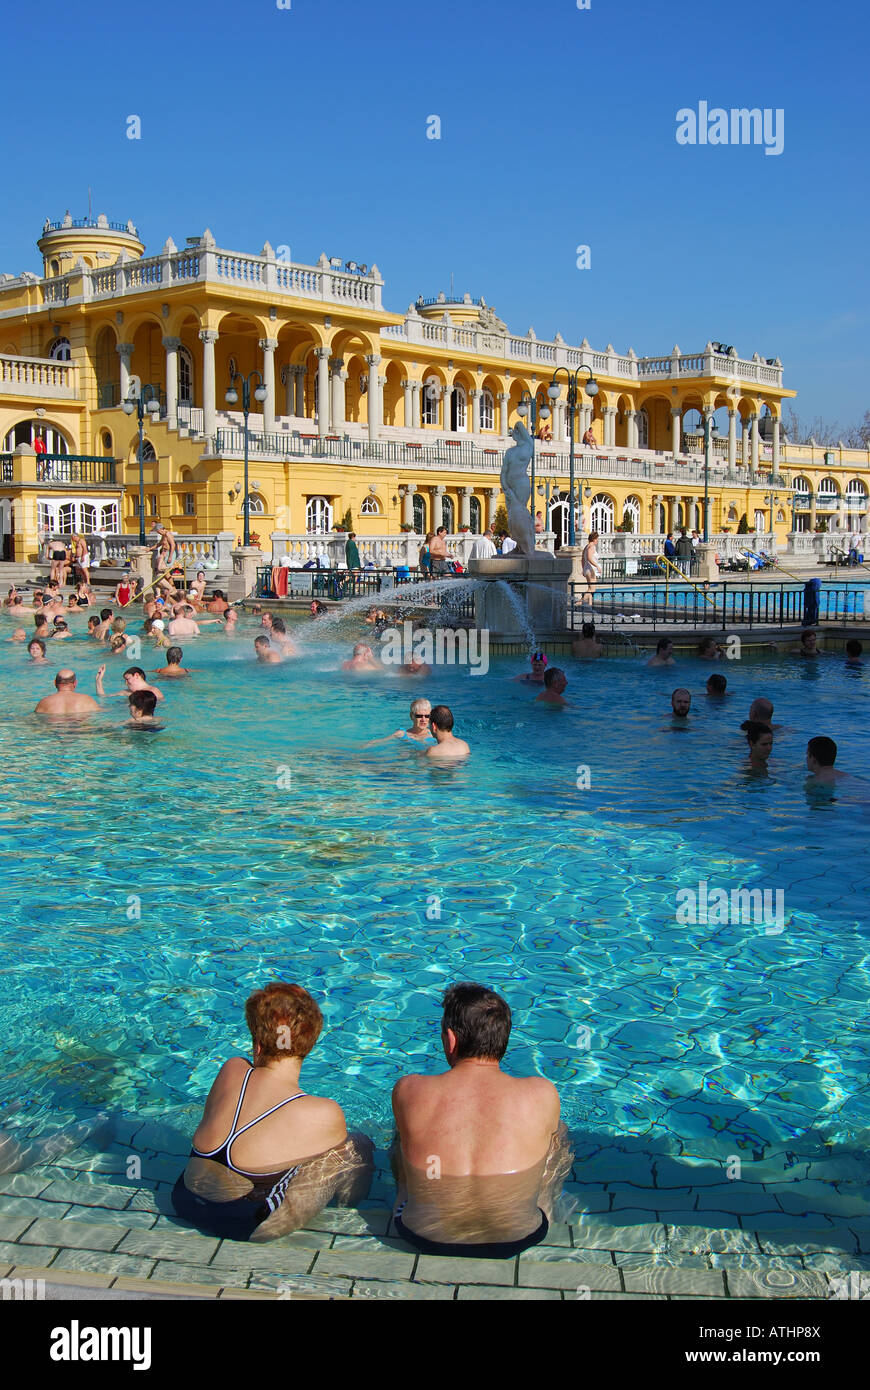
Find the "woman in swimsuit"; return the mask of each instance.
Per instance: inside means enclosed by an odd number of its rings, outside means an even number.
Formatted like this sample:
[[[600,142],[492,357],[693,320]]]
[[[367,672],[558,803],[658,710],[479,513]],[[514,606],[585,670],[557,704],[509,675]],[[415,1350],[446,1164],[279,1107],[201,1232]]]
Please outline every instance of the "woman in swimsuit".
[[[131,580],[129,575],[125,575],[117,584],[114,598],[117,605],[122,608],[127,606],[132,602],[133,594],[133,589]]]
[[[253,1042],[253,1064],[237,1056],[224,1063],[209,1093],[184,1174],[178,1178],[171,1199],[178,1215],[204,1231],[230,1239],[264,1241],[297,1229],[334,1199],[347,1206],[356,1203],[367,1194],[373,1171],[371,1140],[360,1134],[348,1134],[342,1109],[332,1100],[307,1094],[299,1089],[300,1065],[316,1043],[323,1021],[319,1006],[303,987],[278,981],[255,993],[246,1001],[246,1018]]]
[[[411,727],[407,729],[400,729],[385,738],[370,741],[364,744],[362,748],[368,748],[391,742],[394,739],[402,739],[418,745],[426,745],[436,742],[429,728],[429,720],[431,713],[431,705],[429,699],[420,698],[413,701],[410,707]]]

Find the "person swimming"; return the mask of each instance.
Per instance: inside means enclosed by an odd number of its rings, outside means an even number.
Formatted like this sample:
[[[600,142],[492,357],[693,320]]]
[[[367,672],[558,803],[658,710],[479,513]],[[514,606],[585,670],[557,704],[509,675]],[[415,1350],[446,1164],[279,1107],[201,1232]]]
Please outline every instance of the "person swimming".
[[[351,658],[342,663],[342,670],[354,672],[368,672],[373,671],[382,672],[383,668],[374,655],[370,646],[364,643],[357,643],[353,649],[353,654]]]
[[[422,698],[413,701],[410,706],[411,727],[407,729],[400,729],[385,738],[373,740],[363,744],[363,748],[368,748],[388,743],[395,739],[405,739],[418,744],[434,743],[436,740],[430,729],[429,724],[431,712],[431,705],[428,699]]]
[[[155,716],[157,698],[151,689],[141,688],[132,691],[128,696],[130,717],[125,726],[129,728],[160,730],[165,727]]]
[[[270,640],[266,635],[260,635],[254,639],[254,646],[256,658],[259,663],[266,664],[280,664],[283,660],[282,654],[272,648]]]
[[[726,694],[727,678],[717,672],[708,677],[706,684],[706,692],[708,696],[715,697],[721,697]]]
[[[531,671],[519,675],[513,678],[515,682],[536,684],[540,686],[544,685],[548,659],[544,651],[536,651],[530,656]]]
[[[742,722],[741,729],[745,732],[749,750],[749,769],[756,772],[768,772],[768,760],[773,748],[773,732],[768,724],[750,720]]]
[[[300,1069],[317,1042],[324,1024],[320,1008],[307,990],[296,984],[275,981],[248,997],[244,1012],[253,1043],[253,1063],[236,1055],[223,1064],[210,1090],[201,1120],[194,1134],[188,1164],[173,1188],[172,1203],[177,1215],[201,1230],[228,1239],[264,1242],[300,1228],[331,1201],[350,1206],[366,1197],[373,1173],[373,1144],[365,1135],[347,1132],[344,1114],[336,1102],[304,1092],[299,1088]]]
[[[549,668],[546,673],[544,679],[545,688],[535,699],[534,703],[539,703],[551,705],[555,707],[567,707],[570,702],[564,698],[563,693],[567,686],[567,678],[563,670],[559,668]]]
[[[192,673],[190,669],[182,667],[183,652],[182,648],[177,646],[170,646],[166,651],[166,664],[153,672],[154,676],[164,679],[175,679],[189,677]]]
[[[466,757],[470,754],[469,744],[453,736],[454,718],[451,710],[445,705],[436,705],[431,711],[429,718],[429,726],[436,742],[434,746],[427,749],[424,755],[429,759],[439,761],[451,761]]]
[[[672,693],[671,700],[672,711],[674,716],[679,719],[684,719],[689,715],[691,706],[691,695],[690,691],[684,688],[678,688]]]

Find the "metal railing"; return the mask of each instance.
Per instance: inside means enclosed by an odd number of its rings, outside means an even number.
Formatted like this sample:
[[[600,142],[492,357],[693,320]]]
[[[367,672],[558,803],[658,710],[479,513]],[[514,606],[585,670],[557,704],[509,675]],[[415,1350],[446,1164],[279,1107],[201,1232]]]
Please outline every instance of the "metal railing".
[[[403,583],[411,582],[410,574],[398,579],[395,569],[377,569],[354,571],[314,568],[306,570],[294,570],[287,568],[288,584],[286,597],[339,600],[371,595],[376,596]],[[256,596],[262,598],[278,598],[272,586],[273,566],[257,566]]]
[[[635,622],[651,628],[678,626],[691,628],[730,627],[783,627],[804,624],[808,617],[813,622],[864,622],[870,615],[870,589],[847,583],[824,584],[820,592],[818,614],[808,613],[803,584],[766,584],[706,583],[700,587],[661,582],[635,587],[628,585],[597,585],[590,605],[586,584],[573,581],[570,586],[569,625],[573,630],[592,617],[599,628],[621,631]]]
[[[36,456],[36,480],[41,483],[52,483],[105,486],[116,486],[116,459],[102,456],[85,456],[45,453]],[[14,454],[7,453],[0,455],[1,478],[3,483],[14,483]]]

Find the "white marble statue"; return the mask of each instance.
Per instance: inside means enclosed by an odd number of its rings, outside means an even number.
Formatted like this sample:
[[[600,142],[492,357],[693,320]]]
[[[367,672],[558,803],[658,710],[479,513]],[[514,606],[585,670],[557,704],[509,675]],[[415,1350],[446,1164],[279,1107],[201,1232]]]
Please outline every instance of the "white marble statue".
[[[510,531],[519,552],[531,556],[535,551],[535,532],[529,509],[531,486],[528,472],[533,452],[533,442],[526,428],[521,422],[517,422],[510,432],[515,444],[504,453],[500,477],[501,486],[506,500]]]

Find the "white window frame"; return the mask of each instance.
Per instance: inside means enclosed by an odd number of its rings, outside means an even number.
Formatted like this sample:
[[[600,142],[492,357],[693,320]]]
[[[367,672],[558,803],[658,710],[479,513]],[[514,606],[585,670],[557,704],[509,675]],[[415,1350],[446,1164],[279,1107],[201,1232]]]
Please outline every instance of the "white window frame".
[[[321,495],[317,495],[306,498],[306,534],[327,534],[332,532],[333,526],[333,505],[327,498]]]
[[[495,405],[493,393],[488,388],[484,388],[481,393],[480,404],[480,431],[493,431],[495,427]]]
[[[611,534],[614,528],[614,504],[611,498],[605,494],[596,494],[591,500],[589,509],[590,519],[590,531],[598,531],[600,535]]]

